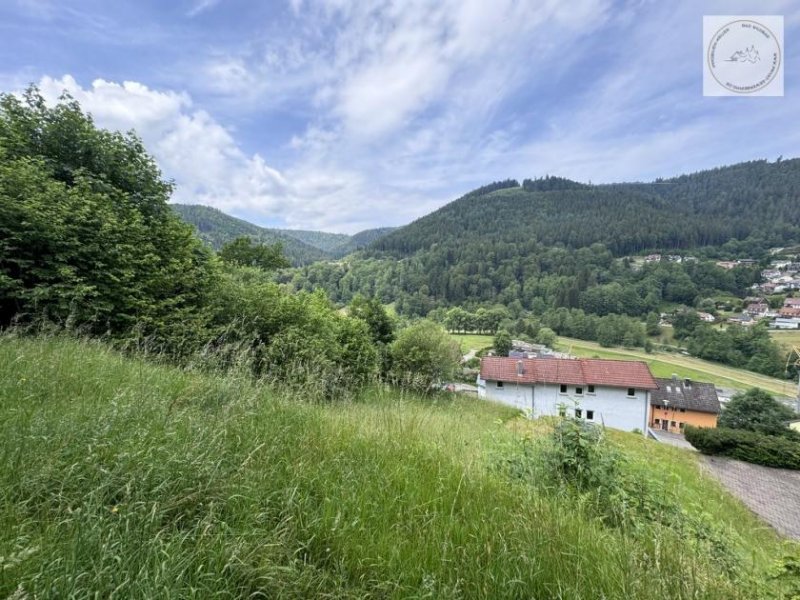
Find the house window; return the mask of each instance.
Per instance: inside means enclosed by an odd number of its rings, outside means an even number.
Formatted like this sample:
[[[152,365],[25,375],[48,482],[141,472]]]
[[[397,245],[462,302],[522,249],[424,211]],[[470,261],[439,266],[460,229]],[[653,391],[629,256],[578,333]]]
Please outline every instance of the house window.
[[[496,383],[496,387],[498,388],[502,388],[504,387],[504,383],[501,381],[497,381]]]
[[[661,419],[657,418],[654,420],[654,424],[656,425],[660,425],[660,420]]]
[[[581,387],[576,387],[575,390],[576,395],[583,395],[583,388]]]
[[[593,385],[588,385],[587,388],[587,393],[590,394],[594,394],[595,392],[595,386]]]
[[[635,389],[633,388],[628,388],[627,393],[628,396],[631,397],[635,396]]]
[[[679,428],[682,432],[683,431],[685,424],[684,422],[679,422]]]
[[[667,385],[666,388],[667,393],[670,394],[672,391],[671,386]]]
[[[565,384],[561,384],[560,387],[560,393],[565,394],[567,393],[567,385]]]
[[[686,409],[685,408],[681,408],[680,407],[679,412],[684,413],[686,412]]]
[[[581,418],[582,416],[582,410],[580,409],[575,409],[575,417],[577,418]]]
[[[676,427],[676,422],[671,420],[670,425],[672,428]]]
[[[586,413],[586,419],[589,420],[593,420],[594,415],[594,411],[592,410],[587,410]]]

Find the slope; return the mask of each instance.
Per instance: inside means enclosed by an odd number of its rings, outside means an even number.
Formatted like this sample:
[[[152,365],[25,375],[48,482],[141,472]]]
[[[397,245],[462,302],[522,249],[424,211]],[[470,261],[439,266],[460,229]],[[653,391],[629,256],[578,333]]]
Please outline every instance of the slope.
[[[0,339],[0,597],[148,597],[523,598],[746,598],[777,592],[765,569],[791,549],[697,468],[696,456],[627,434],[615,437],[631,478],[648,473],[656,463],[661,493],[676,496],[682,511],[713,536],[716,547],[683,539],[691,534],[645,520],[630,529],[604,524],[584,495],[569,494],[523,472],[515,478],[499,467],[521,457],[533,466],[537,447],[523,444],[530,422],[516,419],[508,408],[473,400],[425,400],[389,391],[370,391],[357,402],[312,405],[236,376],[212,377],[123,357],[102,345],[59,338],[25,339],[5,336]]]

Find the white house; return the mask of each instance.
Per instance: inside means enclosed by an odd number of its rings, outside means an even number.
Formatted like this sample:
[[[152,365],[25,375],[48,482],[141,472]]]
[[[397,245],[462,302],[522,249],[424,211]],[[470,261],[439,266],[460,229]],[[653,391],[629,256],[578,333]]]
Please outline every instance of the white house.
[[[657,389],[658,385],[645,362],[592,359],[573,359],[551,358],[520,359],[500,357],[482,358],[478,386],[479,396],[507,404],[528,412],[534,418],[542,416],[570,415],[588,421],[627,431],[637,430],[646,433],[651,390]]]
[[[800,318],[794,317],[777,317],[773,323],[772,326],[777,329],[800,329]]]

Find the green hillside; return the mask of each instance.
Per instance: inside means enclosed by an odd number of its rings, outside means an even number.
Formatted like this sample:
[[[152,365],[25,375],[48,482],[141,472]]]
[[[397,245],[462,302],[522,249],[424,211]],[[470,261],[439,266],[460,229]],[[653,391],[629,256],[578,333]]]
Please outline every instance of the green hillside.
[[[634,519],[627,525],[602,518],[590,497],[547,482],[542,425],[516,418],[510,409],[468,398],[421,399],[397,392],[369,391],[355,403],[312,404],[233,375],[213,377],[125,358],[98,343],[71,341],[65,338],[21,339],[5,335],[0,344],[0,597],[33,597],[495,598],[734,598],[777,597],[781,583],[766,576],[774,561],[794,551],[698,469],[696,455],[630,434],[613,434],[611,443],[625,458],[625,477],[658,486],[657,501],[644,512],[634,504],[621,513]],[[658,511],[679,506],[679,521],[665,521]],[[657,480],[648,476],[658,464]]]
[[[364,248],[376,241],[384,237],[398,228],[384,227],[361,231],[351,236],[343,243],[330,250],[335,257],[342,257]]]
[[[442,252],[469,252],[470,248],[480,246],[486,254],[507,244],[518,244],[523,252],[531,242],[579,248],[601,243],[618,256],[652,249],[673,250],[722,245],[732,239],[744,240],[750,236],[780,242],[798,242],[800,228],[800,158],[778,162],[754,161],[649,183],[625,183],[606,185],[588,185],[557,178],[524,181],[522,186],[511,180],[476,190],[380,240],[373,245],[373,251],[407,256],[436,244]]]
[[[217,250],[227,242],[241,236],[248,236],[263,243],[272,244],[278,242],[282,244],[284,253],[293,265],[302,265],[329,257],[325,252],[292,236],[281,230],[263,228],[240,219],[230,216],[215,208],[199,205],[171,204],[172,209],[186,222],[195,227],[200,238]]]
[[[327,253],[332,253],[338,248],[350,241],[351,236],[345,234],[317,231],[286,229],[280,229],[280,233],[294,238],[310,246],[314,247]]]
[[[239,236],[248,236],[261,242],[271,244],[279,242],[283,245],[284,253],[295,266],[344,256],[364,247],[390,233],[394,228],[381,228],[366,230],[353,235],[305,230],[265,228],[231,216],[217,209],[201,205],[171,204],[171,206],[184,221],[195,227],[200,237],[206,242],[216,249]]]

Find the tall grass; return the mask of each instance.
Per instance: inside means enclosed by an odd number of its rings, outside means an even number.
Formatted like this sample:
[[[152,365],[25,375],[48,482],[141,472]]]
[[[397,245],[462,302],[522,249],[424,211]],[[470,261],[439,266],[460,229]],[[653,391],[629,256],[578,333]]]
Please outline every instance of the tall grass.
[[[603,524],[577,495],[561,495],[535,481],[514,479],[495,467],[497,455],[509,451],[523,434],[508,425],[515,418],[512,410],[471,399],[425,399],[376,386],[352,401],[330,404],[301,402],[303,390],[275,390],[234,371],[223,377],[127,358],[96,342],[78,342],[57,336],[41,339],[0,337],[0,598],[17,597],[426,598],[748,598],[767,592],[762,575],[767,562],[782,550],[775,536],[758,528],[753,518],[722,523],[759,545],[741,549],[751,555],[736,578],[719,570],[710,556],[663,528],[636,537]],[[688,494],[706,484],[698,472],[683,466],[678,476],[689,480]],[[660,469],[670,473],[670,464],[659,461],[660,447],[651,447]]]

